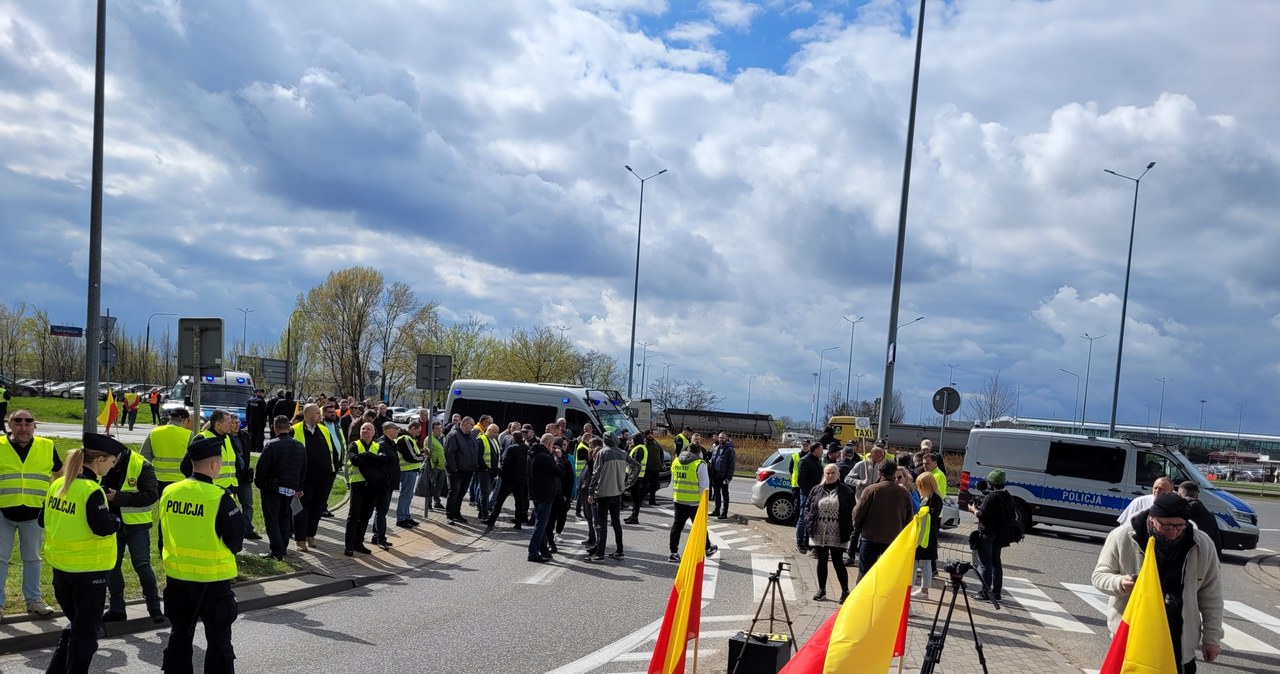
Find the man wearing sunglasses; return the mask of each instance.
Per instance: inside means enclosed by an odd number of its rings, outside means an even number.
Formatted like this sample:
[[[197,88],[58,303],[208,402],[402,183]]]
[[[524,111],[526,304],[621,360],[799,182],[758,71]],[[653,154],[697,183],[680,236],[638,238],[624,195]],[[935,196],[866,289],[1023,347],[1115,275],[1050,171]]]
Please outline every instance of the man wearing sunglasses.
[[[22,590],[28,612],[40,618],[52,618],[53,610],[42,600],[40,583],[42,564],[43,530],[38,521],[54,473],[61,470],[62,464],[52,440],[35,436],[35,418],[29,410],[17,409],[8,420],[9,433],[0,436],[0,588],[7,579],[15,540],[19,543],[22,566]],[[0,594],[0,619],[6,597]]]
[[[1118,627],[1141,568],[1148,540],[1153,538],[1158,573],[1175,657],[1182,674],[1196,673],[1195,649],[1199,645],[1205,662],[1213,662],[1219,655],[1224,634],[1222,622],[1223,600],[1220,582],[1220,566],[1212,538],[1189,522],[1190,506],[1179,494],[1165,493],[1155,497],[1151,508],[1138,513],[1115,529],[1107,537],[1092,575],[1093,586],[1111,596],[1108,605],[1108,625],[1113,636]]]

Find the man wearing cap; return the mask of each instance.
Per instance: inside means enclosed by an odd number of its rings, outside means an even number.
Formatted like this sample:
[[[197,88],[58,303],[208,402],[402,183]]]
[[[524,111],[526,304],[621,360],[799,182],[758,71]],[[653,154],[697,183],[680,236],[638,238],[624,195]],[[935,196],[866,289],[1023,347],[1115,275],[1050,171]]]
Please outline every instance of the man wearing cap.
[[[38,522],[54,472],[62,471],[62,461],[51,439],[35,436],[35,418],[28,409],[16,409],[8,420],[9,433],[0,436],[0,589],[7,578],[15,540],[19,543],[22,566],[22,590],[28,612],[40,618],[51,618],[54,610],[44,602],[41,595],[42,543],[44,532]],[[3,615],[4,595],[0,593],[0,619]]]
[[[1165,493],[1154,498],[1152,506],[1114,529],[1107,537],[1092,575],[1093,586],[1111,597],[1108,603],[1108,625],[1113,636],[1118,627],[1141,568],[1148,541],[1153,538],[1156,562],[1174,653],[1183,674],[1192,674],[1196,671],[1195,650],[1199,645],[1205,662],[1213,662],[1220,653],[1224,631],[1222,621],[1223,603],[1219,563],[1213,542],[1208,535],[1188,523],[1190,510],[1185,499],[1175,493]]]
[[[500,483],[486,525],[486,530],[493,529],[507,496],[514,495],[514,529],[520,529],[525,524],[529,508],[528,489],[528,465],[529,448],[525,440],[534,441],[534,427],[525,423],[517,432],[512,434],[510,442],[503,451],[500,461]]]
[[[191,477],[167,487],[161,497],[160,518],[164,540],[163,562],[167,577],[164,593],[164,610],[172,627],[163,656],[162,669],[167,672],[192,672],[192,641],[197,620],[204,623],[207,646],[204,671],[233,673],[235,656],[231,641],[231,626],[239,613],[231,583],[237,574],[236,554],[242,549],[245,530],[244,517],[227,489],[214,484],[222,468],[223,442],[219,437],[197,439],[187,450],[193,467]]]
[[[111,513],[123,520],[123,528],[116,536],[117,546],[114,566],[108,577],[109,605],[102,617],[103,622],[122,621],[126,619],[122,564],[126,548],[143,593],[149,615],[154,623],[163,623],[160,595],[151,562],[150,547],[154,507],[161,494],[155,468],[139,454],[121,444],[117,462],[100,480]],[[86,439],[86,448],[91,446]]]
[[[424,457],[417,440],[421,430],[421,423],[417,418],[408,424],[408,432],[399,437],[395,446],[399,467],[399,494],[397,498],[396,517],[396,526],[403,528],[412,528],[418,526],[419,522],[411,518],[411,504],[424,462]]]
[[[374,487],[374,514],[372,522],[372,543],[386,550],[393,546],[387,539],[387,514],[389,510],[392,491],[399,485],[400,462],[398,456],[401,438],[399,425],[387,419],[382,426],[383,435],[374,443],[379,447],[378,454],[382,461],[383,469],[388,477],[379,488]]]
[[[995,469],[988,474],[987,483],[990,491],[977,502],[970,503],[969,509],[977,516],[978,526],[977,535],[974,541],[978,564],[977,568],[983,584],[982,589],[974,595],[979,600],[1000,602],[1002,597],[1003,572],[1001,554],[1000,529],[1016,521],[1016,507],[1010,494],[1005,490],[1006,476],[1003,470]]]

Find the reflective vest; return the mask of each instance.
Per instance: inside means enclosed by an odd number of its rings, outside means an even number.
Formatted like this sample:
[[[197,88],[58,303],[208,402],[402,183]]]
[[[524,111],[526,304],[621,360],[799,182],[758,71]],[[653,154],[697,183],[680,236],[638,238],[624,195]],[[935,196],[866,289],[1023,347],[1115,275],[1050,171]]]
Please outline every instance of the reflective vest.
[[[369,446],[365,446],[361,440],[356,440],[352,442],[356,446],[357,453],[372,452],[377,453],[381,450],[378,442],[372,442]],[[358,469],[354,469],[350,471],[349,482],[356,483],[364,482],[366,480]]]
[[[496,441],[490,438],[485,434],[480,434],[478,439],[482,447],[481,449],[480,462],[481,467],[496,471],[498,457]]]
[[[181,464],[191,440],[192,432],[183,426],[170,424],[155,428],[147,435],[158,482],[171,483],[178,482],[186,478],[181,471]]]
[[[19,506],[42,508],[52,480],[53,464],[55,454],[53,440],[34,436],[25,460],[20,461],[17,452],[10,443],[7,436],[0,434],[0,508]]]
[[[162,560],[166,574],[170,577],[193,582],[211,582],[233,579],[238,575],[235,556],[216,533],[215,522],[226,489],[194,478],[188,478],[167,487],[161,498],[160,524],[163,538]]]
[[[637,460],[640,465],[639,472],[636,479],[644,478],[646,474],[646,468],[648,461],[648,449],[646,444],[642,443],[631,449],[631,454],[632,458]]]
[[[146,461],[137,451],[131,451],[125,479],[119,491],[137,493],[137,482]],[[152,523],[154,506],[145,507],[120,507],[121,516],[126,525],[144,525]]]
[[[141,396],[133,392],[129,392],[124,395],[124,406],[126,410],[136,410],[141,402]]]
[[[150,405],[158,405],[160,401],[160,396],[158,391],[154,391],[148,394],[148,401]]]
[[[96,534],[90,529],[87,519],[87,501],[92,493],[101,493],[105,504],[105,493],[97,481],[85,478],[74,478],[65,495],[58,495],[66,478],[60,477],[52,483],[47,493],[44,509],[44,531],[43,556],[55,569],[70,573],[109,571],[115,567],[117,542],[114,533],[104,536]]]
[[[579,442],[576,448],[574,468],[575,472],[575,479],[579,479],[584,471],[590,456],[590,447],[585,443]]]
[[[304,427],[304,423],[300,422],[292,426],[293,438],[305,447],[306,443]],[[326,426],[320,423],[317,427],[326,441],[331,455],[333,454],[334,445],[332,436]]]
[[[673,501],[686,504],[699,504],[702,491],[700,487],[697,472],[698,467],[704,462],[700,459],[695,459],[687,464],[682,463],[678,457],[671,464],[672,477],[671,482]]]
[[[939,467],[935,467],[931,473],[934,477],[938,487],[938,495],[945,500],[947,491],[947,478],[945,473]]]
[[[799,461],[806,452],[798,452],[792,455],[791,462],[791,486],[794,490],[799,488],[798,477],[798,471]]]
[[[214,479],[214,484],[225,489],[235,490],[238,486],[238,480],[236,476],[236,458],[235,451],[231,442],[230,436],[223,436],[223,446],[221,454],[222,464],[218,477]],[[199,437],[210,438],[217,436],[212,430],[206,430],[199,433]]]
[[[423,457],[416,439],[410,435],[405,435],[396,442],[404,442],[408,444],[410,450],[410,454],[414,457],[415,461],[406,461],[398,451],[397,456],[399,460],[401,472],[405,472],[419,470],[423,465]]]
[[[690,440],[682,431],[675,438],[675,454],[678,454],[682,452],[684,448],[688,447]]]

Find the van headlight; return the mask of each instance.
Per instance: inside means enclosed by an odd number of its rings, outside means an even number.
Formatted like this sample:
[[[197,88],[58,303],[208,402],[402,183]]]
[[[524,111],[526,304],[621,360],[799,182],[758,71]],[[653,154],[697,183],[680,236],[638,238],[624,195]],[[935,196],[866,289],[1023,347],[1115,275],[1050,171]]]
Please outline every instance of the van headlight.
[[[1237,521],[1242,523],[1246,522],[1252,525],[1257,525],[1256,514],[1232,508],[1228,511]]]

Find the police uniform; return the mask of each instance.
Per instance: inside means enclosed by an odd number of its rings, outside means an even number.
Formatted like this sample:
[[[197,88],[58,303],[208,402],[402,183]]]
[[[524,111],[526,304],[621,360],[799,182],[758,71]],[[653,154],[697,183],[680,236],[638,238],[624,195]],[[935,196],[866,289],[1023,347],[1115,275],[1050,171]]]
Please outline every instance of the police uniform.
[[[97,474],[86,465],[76,477],[64,476],[54,480],[48,491],[40,519],[45,530],[43,556],[53,568],[52,581],[55,597],[70,623],[63,630],[47,671],[68,672],[88,672],[94,654],[98,647],[98,632],[107,592],[108,576],[116,561],[116,533],[121,525],[120,519],[111,513]],[[126,448],[109,436],[85,433],[84,448],[99,450],[118,457]],[[72,480],[64,492],[63,486],[68,479]]]
[[[163,562],[168,579],[164,592],[164,611],[173,627],[163,657],[162,670],[171,673],[192,673],[192,641],[197,621],[204,622],[207,645],[205,671],[234,673],[234,652],[231,641],[231,626],[239,613],[231,582],[237,575],[236,554],[242,549],[245,530],[244,516],[229,492],[206,475],[195,473],[190,477],[166,488],[160,500],[160,519],[164,539]],[[192,462],[219,456],[223,449],[223,439],[215,437],[198,439],[187,450]]]

